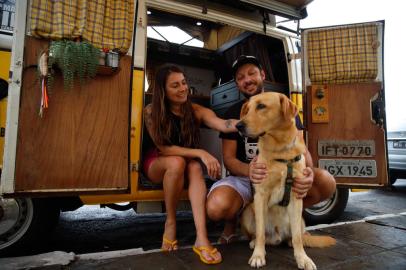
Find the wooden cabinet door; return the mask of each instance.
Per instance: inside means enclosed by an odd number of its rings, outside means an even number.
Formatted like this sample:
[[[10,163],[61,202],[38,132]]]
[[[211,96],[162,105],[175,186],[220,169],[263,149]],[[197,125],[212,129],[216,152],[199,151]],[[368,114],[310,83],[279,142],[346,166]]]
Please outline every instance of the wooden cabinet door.
[[[115,191],[120,192],[128,190],[129,184],[129,128],[131,57],[125,56],[120,59],[119,71],[111,75],[98,75],[82,84],[76,83],[72,89],[64,89],[61,75],[57,74],[52,88],[49,95],[49,108],[45,110],[42,118],[38,115],[40,106],[41,92],[36,67],[39,54],[49,45],[46,41],[27,37],[25,47],[25,66],[23,77],[19,118],[15,179],[15,192],[73,192],[94,193]]]

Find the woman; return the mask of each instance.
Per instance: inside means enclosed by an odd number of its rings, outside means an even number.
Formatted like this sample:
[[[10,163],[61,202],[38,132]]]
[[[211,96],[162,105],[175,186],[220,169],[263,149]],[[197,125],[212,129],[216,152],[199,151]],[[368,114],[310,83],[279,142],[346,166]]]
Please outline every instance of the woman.
[[[196,231],[196,239],[193,249],[203,262],[209,264],[220,263],[222,259],[220,253],[210,243],[207,236],[205,203],[206,197],[206,187],[201,166],[198,159],[205,165],[209,176],[215,178],[220,175],[220,165],[216,158],[204,150],[197,148],[199,144],[199,127],[201,123],[209,127],[224,132],[234,132],[237,120],[224,120],[217,117],[211,110],[197,104],[192,103],[189,98],[189,90],[182,70],[172,65],[167,65],[162,67],[157,71],[152,103],[145,107],[144,111],[146,128],[156,147],[149,150],[144,158],[144,171],[149,179],[155,183],[163,183],[164,196],[167,215],[163,237],[162,250],[169,251],[177,249],[176,232],[176,209],[184,184],[185,176],[188,181],[188,193],[191,204]]]

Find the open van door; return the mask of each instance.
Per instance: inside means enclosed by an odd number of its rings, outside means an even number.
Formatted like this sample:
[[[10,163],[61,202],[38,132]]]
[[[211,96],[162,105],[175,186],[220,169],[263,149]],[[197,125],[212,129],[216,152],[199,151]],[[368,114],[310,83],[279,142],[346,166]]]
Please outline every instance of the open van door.
[[[339,187],[361,186],[366,187],[380,187],[388,184],[387,154],[385,139],[386,133],[386,124],[384,103],[383,48],[384,21],[320,28],[302,30],[303,62],[303,87],[305,95],[305,123],[307,134],[308,147],[313,159],[314,164],[329,171],[334,176]]]

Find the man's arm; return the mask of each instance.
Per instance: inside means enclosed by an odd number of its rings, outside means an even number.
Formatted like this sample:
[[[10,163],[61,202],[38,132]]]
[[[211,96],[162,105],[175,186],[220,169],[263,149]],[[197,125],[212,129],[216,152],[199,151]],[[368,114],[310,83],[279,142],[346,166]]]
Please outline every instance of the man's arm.
[[[243,176],[248,177],[249,175],[249,164],[240,161],[237,157],[237,141],[235,140],[226,139],[222,139],[222,146],[224,163],[227,170],[231,172],[234,175],[239,176]]]
[[[308,148],[306,146],[306,150],[304,154],[305,159],[306,163],[306,167],[310,167],[313,168],[313,163],[312,158],[309,151],[308,152]]]
[[[257,158],[255,157],[249,164],[240,161],[237,157],[237,140],[222,139],[223,151],[223,157],[225,166],[233,175],[240,176],[248,177],[253,184],[258,184],[262,182],[267,176],[267,171],[265,163],[257,163]]]
[[[292,190],[296,193],[296,197],[302,200],[305,196],[306,198],[307,193],[311,188],[313,184],[314,179],[313,162],[310,153],[306,146],[306,149],[304,155],[306,164],[306,168],[303,171],[303,177],[301,178],[296,177],[293,183],[293,185]]]

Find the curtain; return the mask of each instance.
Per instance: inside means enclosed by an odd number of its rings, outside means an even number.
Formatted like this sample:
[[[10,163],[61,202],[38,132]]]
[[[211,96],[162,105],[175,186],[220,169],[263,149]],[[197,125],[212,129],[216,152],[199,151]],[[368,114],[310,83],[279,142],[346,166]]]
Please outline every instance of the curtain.
[[[68,0],[64,1],[52,0],[32,0],[30,17],[31,21],[31,32],[32,36],[53,39],[74,39],[81,38],[91,43],[98,48],[118,49],[123,53],[127,52],[132,40],[134,8],[134,0]]]
[[[326,28],[311,30],[308,32],[307,45],[308,50],[309,76],[312,84],[337,83],[349,83],[373,81],[377,77],[378,69],[378,56],[377,49],[379,46],[377,25],[373,23],[368,24],[345,26],[333,29]]]

